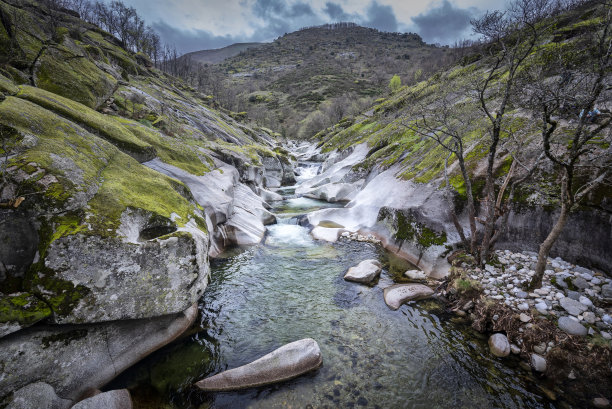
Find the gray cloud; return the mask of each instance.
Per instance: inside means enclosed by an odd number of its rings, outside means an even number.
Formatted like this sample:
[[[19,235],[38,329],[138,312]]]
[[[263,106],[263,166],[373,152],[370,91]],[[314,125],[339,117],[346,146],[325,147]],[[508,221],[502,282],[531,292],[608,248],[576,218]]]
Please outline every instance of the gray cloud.
[[[438,7],[432,8],[426,12],[412,18],[413,23],[416,25],[418,33],[422,36],[425,41],[433,43],[433,42],[450,43],[457,39],[463,38],[467,36],[470,25],[470,20],[474,15],[476,10],[472,8],[464,9],[454,6],[447,0],[443,0],[442,4]]]
[[[326,14],[334,21],[340,22],[341,21],[347,21],[351,19],[351,15],[347,14],[343,9],[341,5],[331,2],[326,2],[325,6],[322,11]]]
[[[238,36],[218,36],[203,30],[183,30],[173,27],[162,21],[159,21],[152,24],[153,29],[157,31],[165,44],[176,47],[178,52],[182,54],[187,52],[208,49],[220,48],[236,42],[256,41],[249,38]]]
[[[391,6],[378,4],[375,0],[369,6],[366,12],[365,20],[361,21],[364,26],[375,28],[382,31],[395,32],[398,30],[398,25],[396,17]]]

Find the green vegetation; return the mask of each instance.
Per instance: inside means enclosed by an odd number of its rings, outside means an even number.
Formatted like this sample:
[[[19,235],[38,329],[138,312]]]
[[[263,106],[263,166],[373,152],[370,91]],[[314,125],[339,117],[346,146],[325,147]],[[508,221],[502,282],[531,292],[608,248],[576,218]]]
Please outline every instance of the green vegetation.
[[[394,75],[391,79],[389,83],[389,88],[392,93],[397,92],[401,87],[401,79],[398,75]]]
[[[124,151],[135,155],[154,156],[155,149],[146,142],[141,141],[113,118],[104,115],[79,103],[44,90],[38,88],[27,86],[20,86],[20,91],[17,96],[37,104],[71,120],[86,127],[100,136],[108,140]]]
[[[0,294],[0,323],[5,323],[16,322],[24,326],[27,326],[39,321],[51,315],[51,310],[47,304],[41,301],[30,294],[26,293],[17,293],[4,296]]]

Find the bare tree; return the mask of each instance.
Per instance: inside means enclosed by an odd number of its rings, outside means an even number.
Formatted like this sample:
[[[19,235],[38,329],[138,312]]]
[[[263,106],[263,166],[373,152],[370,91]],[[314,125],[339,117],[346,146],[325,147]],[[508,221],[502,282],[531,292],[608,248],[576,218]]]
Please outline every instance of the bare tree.
[[[512,161],[509,169],[495,196],[494,228],[493,233],[486,243],[478,228],[478,222],[485,224],[484,220],[478,215],[473,188],[475,177],[469,169],[466,160],[467,154],[478,145],[480,139],[468,142],[467,136],[481,129],[485,120],[478,106],[478,102],[466,97],[462,89],[453,88],[452,81],[441,80],[441,86],[449,92],[444,99],[425,100],[420,103],[413,101],[415,114],[412,121],[404,122],[404,126],[421,136],[432,140],[448,152],[444,166],[445,186],[450,189],[448,163],[451,158],[455,158],[465,187],[467,216],[469,228],[469,236],[466,235],[454,209],[451,209],[451,217],[463,243],[464,248],[481,263],[487,262],[484,256],[484,246],[492,247],[507,227],[510,204],[513,200],[515,189],[532,175],[541,158],[529,158],[530,151],[524,149],[528,141],[524,134],[517,135],[509,129],[509,135],[503,142],[503,147]]]
[[[611,66],[612,40],[611,29],[612,13],[609,1],[603,4],[605,16],[602,23],[585,40],[585,46],[594,60],[592,72],[574,72],[568,71],[557,77],[555,81],[546,81],[542,75],[534,79],[531,91],[535,113],[541,117],[541,135],[546,156],[561,173],[560,189],[559,193],[560,211],[556,221],[545,240],[540,245],[534,277],[528,286],[533,289],[540,287],[550,251],[566,224],[571,211],[592,191],[603,183],[612,173],[610,166],[612,154],[609,148],[604,150],[593,144],[594,138],[602,136],[607,140],[608,146],[612,143],[612,138],[608,129],[612,120],[610,115],[597,117],[595,107],[607,83]],[[565,129],[560,130],[560,120],[556,119],[563,111],[568,101],[581,112],[577,122],[563,124]],[[571,137],[568,142],[566,134],[569,129]]]
[[[484,212],[484,228],[480,259],[481,263],[488,259],[491,249],[491,240],[495,233],[497,216],[496,211],[495,178],[495,164],[498,154],[498,147],[506,122],[504,118],[511,105],[516,83],[526,60],[537,45],[542,33],[547,28],[541,19],[548,13],[550,6],[549,0],[516,0],[510,4],[509,12],[487,12],[482,18],[471,21],[475,32],[488,40],[489,60],[490,67],[482,80],[478,81],[475,87],[480,108],[489,124],[487,128],[490,140],[488,151],[483,204]],[[490,93],[495,95],[492,99]]]

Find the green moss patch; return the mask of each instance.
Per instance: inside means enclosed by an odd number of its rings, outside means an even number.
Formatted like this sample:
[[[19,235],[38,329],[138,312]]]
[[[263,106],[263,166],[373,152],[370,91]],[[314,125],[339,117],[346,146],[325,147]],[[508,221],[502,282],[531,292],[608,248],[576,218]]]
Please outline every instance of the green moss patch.
[[[17,322],[23,326],[27,326],[39,321],[51,315],[51,310],[48,305],[35,297],[31,294],[25,293],[17,293],[13,294],[0,296],[0,323]]]
[[[44,90],[38,88],[27,86],[20,86],[20,91],[18,97],[28,100],[84,126],[93,133],[108,140],[123,151],[140,159],[142,157],[150,160],[154,155],[155,149],[151,145],[144,141],[139,140],[136,136],[119,123],[115,118],[102,114],[82,104]]]
[[[183,139],[162,134],[161,132],[136,121],[118,117],[117,120],[136,137],[141,141],[149,144],[155,147],[159,159],[166,163],[173,165],[195,175],[202,175],[210,171],[209,162],[204,163],[200,157],[205,155],[198,152],[198,147],[193,145],[193,141]]]
[[[40,64],[36,72],[36,86],[81,103],[91,108],[96,108],[104,102],[112,93],[118,81],[109,74],[99,69],[88,57],[87,52],[77,53],[64,46],[56,46],[46,50],[39,59]]]
[[[444,245],[447,240],[446,232],[437,232],[429,228],[425,225],[416,221],[409,211],[400,210],[384,207],[379,210],[378,221],[382,221],[390,224],[395,238],[402,241],[406,240],[416,244],[421,248],[425,249],[435,245]]]
[[[7,94],[12,95],[16,94],[19,90],[19,89],[13,82],[13,81],[0,74],[0,93],[4,93]]]

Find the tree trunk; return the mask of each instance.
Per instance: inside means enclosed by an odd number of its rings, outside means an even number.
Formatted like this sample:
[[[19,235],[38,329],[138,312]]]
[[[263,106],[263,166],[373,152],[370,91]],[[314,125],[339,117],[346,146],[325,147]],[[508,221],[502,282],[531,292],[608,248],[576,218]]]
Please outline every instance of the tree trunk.
[[[495,204],[495,190],[494,165],[496,156],[497,146],[500,137],[501,129],[500,127],[503,111],[497,113],[497,117],[493,128],[491,144],[489,150],[485,188],[486,192],[486,204],[485,225],[479,260],[479,264],[482,266],[488,261],[490,249],[490,242],[493,235],[497,218]]]
[[[466,189],[466,195],[468,211],[468,216],[470,227],[470,249],[469,247],[470,254],[476,257],[476,242],[477,236],[476,219],[475,210],[472,187],[471,181],[464,162],[463,157],[463,152],[461,152],[461,155],[455,155],[458,159],[459,164],[462,175]]]
[[[535,273],[528,287],[531,290],[541,287],[544,273],[547,262],[548,256],[552,247],[562,231],[568,219],[570,207],[564,202],[561,208],[561,212],[554,226],[545,240],[540,246],[538,256],[538,260],[536,266]]]

